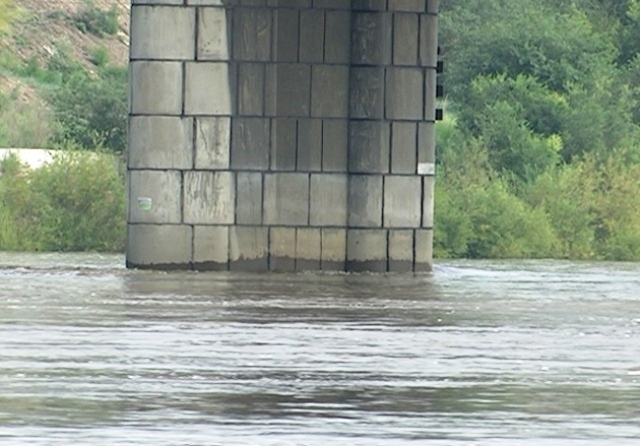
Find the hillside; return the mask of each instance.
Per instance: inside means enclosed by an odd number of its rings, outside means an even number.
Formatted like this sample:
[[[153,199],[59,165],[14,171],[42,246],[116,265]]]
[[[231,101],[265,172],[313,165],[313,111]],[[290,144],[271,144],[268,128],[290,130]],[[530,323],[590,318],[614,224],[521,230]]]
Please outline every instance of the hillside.
[[[8,27],[0,36],[0,146],[50,147],[61,142],[84,146],[90,143],[87,138],[78,136],[77,122],[72,122],[72,109],[64,110],[64,105],[76,108],[71,94],[86,87],[86,94],[96,94],[108,88],[105,82],[115,83],[114,77],[127,80],[124,74],[128,58],[130,0],[13,0],[15,9]],[[113,133],[122,133],[124,129],[95,129],[94,143],[101,146]],[[92,113],[87,110],[77,109],[77,113]],[[120,87],[118,99],[122,104]],[[78,104],[81,98],[75,97]]]

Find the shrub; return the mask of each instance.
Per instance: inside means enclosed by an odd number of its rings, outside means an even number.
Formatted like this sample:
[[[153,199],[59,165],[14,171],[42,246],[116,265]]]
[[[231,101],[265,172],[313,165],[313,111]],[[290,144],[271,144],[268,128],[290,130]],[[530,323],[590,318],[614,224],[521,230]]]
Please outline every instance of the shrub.
[[[101,38],[104,34],[111,35],[115,35],[119,29],[117,5],[113,5],[108,11],[104,11],[97,7],[92,0],[85,0],[85,4],[72,18],[73,22],[77,28],[83,32],[87,32],[95,35]]]

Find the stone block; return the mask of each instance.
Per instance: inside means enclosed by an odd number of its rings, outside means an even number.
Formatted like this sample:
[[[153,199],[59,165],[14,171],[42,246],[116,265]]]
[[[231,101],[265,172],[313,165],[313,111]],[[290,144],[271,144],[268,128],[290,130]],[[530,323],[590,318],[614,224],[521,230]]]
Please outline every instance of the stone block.
[[[246,271],[263,272],[268,270],[268,228],[264,227],[236,226],[230,227],[229,236],[230,270],[237,271]]]
[[[352,272],[387,272],[387,231],[378,229],[349,229],[347,232],[347,259],[346,270]]]
[[[431,272],[433,267],[433,232],[431,229],[415,230],[415,272]]]
[[[245,116],[260,116],[264,115],[264,91],[265,87],[264,82],[265,73],[264,64],[242,63],[238,65],[238,114]]]
[[[132,60],[141,59],[168,60],[193,60],[195,56],[195,8],[180,8],[161,6],[133,6],[131,10],[131,22],[130,55]],[[169,34],[168,30],[173,30]]]
[[[385,122],[377,121],[352,121],[349,127],[350,137],[349,136],[350,144],[348,156],[349,171],[356,173],[387,173],[389,170],[389,162],[390,124]]]
[[[350,2],[346,2],[343,0],[314,0],[313,5],[316,8],[323,9],[321,8],[328,9],[345,9],[350,10],[351,8]]]
[[[129,224],[127,234],[127,267],[169,269],[190,269],[192,257],[192,227],[187,225],[161,225]]]
[[[350,64],[351,35],[351,11],[335,11],[327,10],[325,20],[325,40],[324,57],[325,63],[336,64]]]
[[[428,13],[432,14],[436,14],[439,12],[439,8],[440,0],[427,0],[428,4],[427,9]]]
[[[295,226],[304,226],[308,225],[309,213],[309,175],[305,173],[274,173],[276,174],[265,174],[264,197],[263,209],[264,223],[268,225]]]
[[[197,55],[197,60],[218,61],[225,61],[230,59],[230,33],[228,27],[228,13],[226,9],[222,7],[205,7],[198,10],[198,32]],[[171,33],[166,34],[171,35]]]
[[[131,114],[182,115],[182,64],[178,62],[134,61],[130,63]]]
[[[192,6],[223,6],[228,4],[230,2],[223,0],[186,0],[186,4]],[[180,3],[181,5],[184,1],[185,0],[181,0]]]
[[[297,123],[296,119],[273,119],[271,130],[271,146],[270,169],[276,171],[296,171],[297,143]]]
[[[193,171],[184,172],[184,222],[194,224],[233,224],[235,209],[235,184],[233,173],[229,172]]]
[[[319,271],[321,266],[321,230],[318,228],[297,228],[296,245],[296,271]]]
[[[417,65],[419,46],[419,16],[416,14],[395,13],[394,16],[393,61],[394,65],[406,65],[413,66]],[[422,6],[424,9],[424,0]]]
[[[391,63],[392,43],[392,27],[391,14],[385,14],[365,12],[352,12],[352,33],[351,56],[351,63],[355,65],[388,65]]]
[[[418,129],[418,166],[426,164],[429,164],[435,167],[435,122],[426,122],[424,123],[420,123]]]
[[[296,269],[296,228],[275,227],[271,227],[269,238],[269,270],[279,272],[294,272]]]
[[[431,229],[434,225],[434,203],[435,181],[435,176],[426,176],[422,178],[423,184],[423,203],[422,207],[423,211],[422,220],[422,227]]]
[[[323,120],[322,137],[322,170],[326,172],[347,172],[348,155],[349,149],[348,150],[349,127],[347,119],[327,119]]]
[[[373,119],[382,119],[384,115],[385,83],[385,72],[384,68],[378,67],[353,67],[350,71],[350,86],[349,113],[352,118]]]
[[[389,249],[389,271],[394,272],[409,272],[413,271],[414,251],[414,230],[389,230]]]
[[[417,156],[417,124],[408,122],[392,122],[391,173],[412,174],[416,174]]]
[[[382,226],[383,196],[383,177],[380,175],[350,175],[349,180],[348,217],[348,223],[349,227],[360,228],[374,228]]]
[[[436,70],[432,69],[427,69],[425,75],[424,102],[424,121],[435,121],[436,117],[436,93],[437,77]]]
[[[319,63],[324,61],[324,41],[325,15],[322,10],[312,9],[310,10],[304,10],[300,11],[300,36],[299,61],[306,63]]]
[[[311,174],[310,197],[310,226],[327,226],[346,227],[347,221],[348,177],[344,174]]]
[[[184,4],[184,0],[132,0],[132,5],[182,5]]]
[[[387,11],[387,0],[352,0],[352,9],[362,11]]]
[[[193,258],[194,268],[200,270],[206,270],[223,271],[228,269],[229,253],[229,228],[225,226],[194,226],[194,237],[193,241],[194,249]]]
[[[176,117],[160,116],[132,116],[129,123],[128,167],[136,169],[184,169],[191,168],[193,163],[193,119]]]
[[[416,176],[386,176],[384,184],[384,226],[391,228],[416,228],[420,227],[421,221],[422,190],[421,178]]]
[[[418,68],[387,68],[386,85],[386,101],[385,114],[388,119],[400,120],[404,119],[409,120],[422,121],[424,111],[423,93],[424,77],[423,70]]]
[[[311,73],[310,66],[305,64],[286,64],[280,64],[270,65],[267,67],[266,80],[266,113],[269,116],[288,117],[308,117],[310,112],[310,101]]]
[[[185,74],[186,78],[185,83],[185,114],[192,115],[229,115],[232,113],[231,90],[229,79],[229,64],[221,62],[191,62],[186,64]]]
[[[270,124],[268,119],[256,118],[235,118],[232,122],[232,135],[231,168],[237,170],[267,170],[269,166],[269,156]]]
[[[318,119],[303,118],[298,120],[297,155],[297,170],[303,172],[322,171],[322,120]],[[345,143],[345,153],[346,151],[346,141]]]
[[[282,6],[275,10],[274,19],[275,30],[273,54],[273,60],[277,62],[298,62],[299,13],[297,9],[284,8]]]
[[[229,168],[230,158],[231,119],[227,117],[199,117],[194,119],[196,123],[195,152],[195,169],[203,169],[221,170]]]
[[[437,20],[437,16],[424,14],[420,18],[420,41],[419,56],[421,66],[436,68],[438,56],[437,53],[438,31]]]
[[[324,271],[343,271],[345,268],[346,255],[347,247],[346,248],[347,233],[346,229],[337,229],[321,228],[321,269]]]
[[[314,65],[312,72],[312,86],[311,115],[315,117],[323,117],[344,118],[348,117],[349,101],[349,67],[338,65]]]
[[[238,172],[236,190],[237,197],[236,204],[236,223],[243,225],[258,225],[262,224],[262,212],[263,174],[255,172]]]
[[[235,8],[233,15],[233,36],[232,40],[233,54],[233,59],[239,61],[269,61],[271,58],[271,46],[272,10],[264,8]]]
[[[427,12],[427,5],[426,7],[427,0],[389,0],[388,10],[393,11],[423,12]]]
[[[181,172],[173,170],[164,171],[142,170],[132,170],[128,171],[129,179],[129,213],[128,223],[141,223],[176,224],[182,222],[181,209],[181,191],[182,187]]]

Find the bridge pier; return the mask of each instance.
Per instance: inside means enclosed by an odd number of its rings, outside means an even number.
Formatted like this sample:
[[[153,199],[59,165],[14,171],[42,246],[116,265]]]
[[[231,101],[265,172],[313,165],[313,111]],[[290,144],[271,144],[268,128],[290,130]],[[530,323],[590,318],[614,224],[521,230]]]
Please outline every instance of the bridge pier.
[[[342,271],[427,271],[432,267],[432,248],[438,0],[133,0],[131,20],[131,80],[128,173],[128,219],[127,266],[146,268],[269,271],[333,270]]]

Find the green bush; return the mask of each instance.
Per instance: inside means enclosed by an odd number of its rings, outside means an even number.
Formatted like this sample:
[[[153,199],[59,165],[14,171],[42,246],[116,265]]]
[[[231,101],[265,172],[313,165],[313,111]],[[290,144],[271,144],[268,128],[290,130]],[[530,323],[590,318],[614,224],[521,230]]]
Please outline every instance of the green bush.
[[[3,162],[0,179],[0,212],[2,225],[0,231],[0,250],[70,251],[97,251],[118,252],[124,249],[125,221],[124,181],[119,171],[116,158],[110,155],[92,152],[63,151],[57,154],[53,162],[33,171],[15,165],[15,161]]]
[[[117,5],[113,5],[110,10],[106,11],[102,10],[91,0],[85,0],[85,4],[72,18],[73,22],[77,28],[83,32],[93,34],[99,37],[106,35],[115,35],[118,31],[119,26]]]

